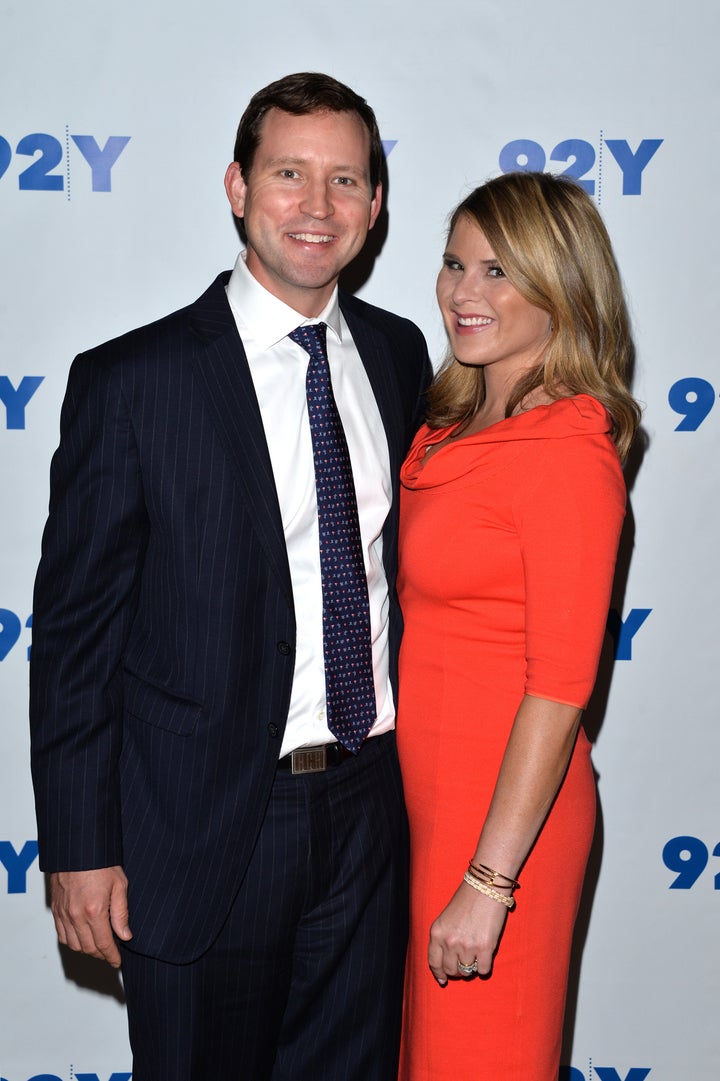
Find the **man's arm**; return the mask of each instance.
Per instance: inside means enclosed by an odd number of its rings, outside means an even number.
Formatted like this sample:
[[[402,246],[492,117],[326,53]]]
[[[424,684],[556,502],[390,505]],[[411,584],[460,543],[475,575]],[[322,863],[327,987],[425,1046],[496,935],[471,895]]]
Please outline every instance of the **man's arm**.
[[[122,868],[118,763],[121,744],[122,702],[119,679],[121,659],[135,607],[135,597],[147,532],[137,447],[119,379],[97,353],[78,358],[72,368],[61,418],[61,442],[52,464],[50,509],[35,590],[31,663],[31,742],[41,867],[51,874],[51,904],[61,943],[118,964],[120,958],[111,932],[129,939],[126,880]]]

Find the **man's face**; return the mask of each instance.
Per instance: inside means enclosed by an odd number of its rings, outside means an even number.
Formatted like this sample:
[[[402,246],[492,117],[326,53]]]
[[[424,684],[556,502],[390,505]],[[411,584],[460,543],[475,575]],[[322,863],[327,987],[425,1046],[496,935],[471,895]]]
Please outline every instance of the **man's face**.
[[[323,310],[342,270],[362,248],[369,229],[373,226],[381,206],[381,186],[372,191],[369,178],[369,133],[357,113],[316,112],[297,116],[272,108],[262,122],[261,135],[249,177],[244,178],[237,163],[229,166],[224,182],[235,216],[243,217],[247,238],[247,268],[266,289],[305,316],[313,317]]]

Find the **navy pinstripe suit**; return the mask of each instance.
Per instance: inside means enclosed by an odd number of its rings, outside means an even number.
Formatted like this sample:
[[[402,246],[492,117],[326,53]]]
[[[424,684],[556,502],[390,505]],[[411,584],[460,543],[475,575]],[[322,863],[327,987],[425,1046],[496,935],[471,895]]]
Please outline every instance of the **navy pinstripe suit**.
[[[132,951],[178,965],[196,960],[216,940],[241,886],[268,807],[290,697],[295,646],[293,600],[281,519],[261,418],[243,349],[226,297],[226,273],[193,305],[78,357],[72,366],[61,422],[61,443],[52,463],[50,511],[35,591],[31,681],[32,756],[42,869],[79,870],[122,864],[128,877]],[[385,427],[395,488],[399,465],[418,424],[421,395],[430,373],[424,340],[415,325],[341,293],[341,307],[371,381]],[[391,589],[390,643],[393,684],[401,620],[392,586],[396,570],[397,499],[384,529],[384,556]]]

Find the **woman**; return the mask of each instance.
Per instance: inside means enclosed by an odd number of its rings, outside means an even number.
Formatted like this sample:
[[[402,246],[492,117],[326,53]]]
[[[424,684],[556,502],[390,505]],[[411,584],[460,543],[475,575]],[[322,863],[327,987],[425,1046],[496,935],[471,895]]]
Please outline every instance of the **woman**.
[[[473,192],[453,213],[436,292],[451,350],[430,391],[428,423],[419,432],[402,471],[400,593],[406,623],[401,656],[398,736],[411,829],[412,900],[401,1072],[402,1080],[557,1081],[572,931],[594,826],[595,786],[581,715],[592,689],[605,627],[626,494],[620,464],[633,438],[640,413],[625,384],[632,345],[622,291],[607,232],[591,200],[574,182],[546,174],[520,173],[498,177]]]

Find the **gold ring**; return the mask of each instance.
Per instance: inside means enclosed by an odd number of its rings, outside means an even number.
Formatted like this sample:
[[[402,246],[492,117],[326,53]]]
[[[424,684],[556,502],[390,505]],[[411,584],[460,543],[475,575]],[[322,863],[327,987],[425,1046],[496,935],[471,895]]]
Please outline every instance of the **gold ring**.
[[[457,966],[460,973],[464,976],[469,976],[474,974],[477,972],[478,966],[477,958],[476,956],[472,963],[468,964],[463,963],[458,957]]]

